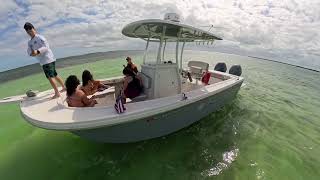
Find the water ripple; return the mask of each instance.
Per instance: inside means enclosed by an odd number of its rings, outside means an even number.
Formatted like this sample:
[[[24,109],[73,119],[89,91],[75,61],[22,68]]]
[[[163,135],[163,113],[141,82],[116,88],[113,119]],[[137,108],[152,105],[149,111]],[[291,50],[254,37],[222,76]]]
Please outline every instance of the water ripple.
[[[235,161],[238,155],[239,151],[239,149],[233,149],[235,150],[228,151],[224,153],[223,152],[222,158],[223,158],[221,162],[219,162],[209,169],[201,173],[204,176],[209,176],[207,177],[219,175],[222,171],[227,169],[229,168],[233,161]]]

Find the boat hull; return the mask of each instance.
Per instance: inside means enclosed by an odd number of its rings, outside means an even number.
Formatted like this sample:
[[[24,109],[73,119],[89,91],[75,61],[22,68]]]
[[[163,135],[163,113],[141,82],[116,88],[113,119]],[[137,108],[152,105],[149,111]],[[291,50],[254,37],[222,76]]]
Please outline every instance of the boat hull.
[[[164,113],[158,114],[145,118],[136,120],[126,123],[110,126],[92,129],[87,129],[76,131],[71,132],[83,138],[99,142],[110,143],[122,143],[135,142],[154,138],[163,136],[175,132],[192,124],[198,121],[209,114],[218,110],[226,104],[231,102],[235,97],[241,86],[242,82],[236,84],[233,86],[218,93],[200,100],[177,109],[172,110]]]

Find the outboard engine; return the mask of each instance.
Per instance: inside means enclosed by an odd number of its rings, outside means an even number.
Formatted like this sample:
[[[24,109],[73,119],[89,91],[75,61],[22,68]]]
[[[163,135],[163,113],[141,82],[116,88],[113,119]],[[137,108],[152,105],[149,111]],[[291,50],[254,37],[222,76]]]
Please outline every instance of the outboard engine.
[[[227,71],[227,67],[225,63],[224,62],[220,62],[216,64],[214,69],[215,71],[226,72]]]
[[[230,74],[238,76],[241,76],[242,72],[242,69],[240,65],[234,65],[230,68],[229,73]]]

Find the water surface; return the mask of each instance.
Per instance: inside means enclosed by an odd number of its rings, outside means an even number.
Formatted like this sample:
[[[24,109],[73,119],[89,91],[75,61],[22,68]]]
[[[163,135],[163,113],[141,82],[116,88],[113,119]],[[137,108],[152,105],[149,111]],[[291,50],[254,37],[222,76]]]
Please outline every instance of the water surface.
[[[212,67],[217,62],[226,62],[229,68],[231,64],[241,64],[246,85],[242,88],[234,101],[215,113],[211,114],[197,123],[176,133],[163,137],[137,143],[123,144],[99,144],[82,139],[70,133],[40,129],[29,124],[21,117],[18,104],[0,105],[0,175],[1,179],[117,179],[287,179],[319,179],[320,149],[320,101],[319,94],[320,90],[319,73],[286,65],[233,55],[204,52],[192,52],[188,51],[184,54],[185,60],[201,60],[209,62]],[[121,74],[123,59],[115,58],[61,69],[57,69],[64,79],[70,74],[75,74],[79,76],[84,69],[90,69],[96,78],[100,78],[116,76]],[[0,84],[0,97],[21,94],[30,89],[47,90],[50,86],[43,74],[37,74],[17,80]],[[141,56],[134,56],[137,64],[141,63]]]

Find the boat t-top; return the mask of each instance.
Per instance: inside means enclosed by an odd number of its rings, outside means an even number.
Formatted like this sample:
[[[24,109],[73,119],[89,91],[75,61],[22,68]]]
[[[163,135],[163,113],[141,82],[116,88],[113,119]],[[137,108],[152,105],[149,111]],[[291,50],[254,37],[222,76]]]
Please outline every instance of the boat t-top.
[[[100,142],[123,143],[134,142],[164,136],[189,126],[200,119],[217,110],[234,99],[238,92],[244,79],[242,77],[218,71],[210,70],[208,63],[199,61],[189,61],[187,67],[183,70],[182,63],[184,47],[186,43],[196,43],[203,42],[210,43],[223,39],[210,32],[180,23],[178,15],[173,13],[167,13],[164,20],[158,19],[151,19],[136,21],[125,26],[122,30],[122,34],[131,38],[137,38],[145,41],[146,44],[140,75],[144,85],[143,92],[140,96],[132,99],[128,99],[125,105],[126,111],[119,113],[114,108],[115,100],[121,90],[123,77],[115,77],[100,80],[105,84],[109,85],[112,87],[96,94],[98,104],[94,107],[67,107],[65,92],[59,99],[50,99],[53,90],[44,91],[39,93],[34,97],[15,96],[2,99],[0,103],[4,103],[19,100],[22,115],[26,121],[37,127],[51,130],[68,131],[84,138]],[[165,51],[167,43],[172,43],[176,46],[175,51],[175,60],[165,60]],[[148,48],[150,43],[158,43],[159,45],[155,59],[151,60],[147,57]],[[209,73],[210,80],[205,84],[201,79],[204,73]]]

